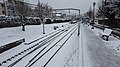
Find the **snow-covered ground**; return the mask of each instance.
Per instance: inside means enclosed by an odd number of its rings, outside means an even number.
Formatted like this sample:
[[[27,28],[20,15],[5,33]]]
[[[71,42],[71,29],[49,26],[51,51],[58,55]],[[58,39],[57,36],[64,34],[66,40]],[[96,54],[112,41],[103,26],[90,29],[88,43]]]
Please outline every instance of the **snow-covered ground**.
[[[91,30],[91,26],[83,25],[81,25],[81,45],[84,45],[82,46],[83,48],[83,61],[84,61],[83,63],[84,67],[120,67],[120,52],[118,52],[117,47],[119,44],[120,46],[120,40],[119,40],[116,38],[112,36],[110,36],[109,41],[105,41],[99,37],[98,31],[99,32],[103,30],[101,30],[96,28],[92,29]]]
[[[95,34],[96,35],[102,40],[102,41],[107,43],[106,46],[111,47],[109,48],[116,50],[119,54],[120,50],[120,39],[117,38],[112,35],[110,36],[108,41],[106,41],[101,38],[100,37],[99,33],[97,32],[103,32],[103,30],[97,28],[91,29],[91,26],[85,26],[88,28],[92,30]]]
[[[120,50],[118,50],[120,44],[120,40],[112,36],[110,36],[109,41],[106,41],[100,38],[98,32],[103,31],[97,28],[91,29],[91,26],[83,25],[81,23],[80,32],[80,37],[78,37],[77,33],[79,32],[75,31],[75,32],[71,37],[57,53],[50,61],[47,65],[46,67],[120,67]],[[28,43],[32,41],[48,34],[56,30],[53,29],[54,26],[58,26],[59,28],[57,29],[63,29],[67,27],[75,25],[76,24],[63,23],[59,23],[61,24],[51,24],[45,25],[45,30],[46,34],[42,34],[42,25],[40,25],[26,26],[26,30],[25,32],[21,31],[21,27],[3,28],[0,29],[0,44],[3,45],[15,41],[19,39],[24,38],[26,39],[26,43]],[[32,67],[37,67],[42,66],[52,57],[55,52],[71,34],[73,31],[71,32],[69,33],[70,30],[73,30],[71,29],[65,32],[65,33],[61,35],[53,41],[50,42],[51,45],[45,49],[46,50],[42,52],[33,60],[35,60],[40,56],[42,56],[42,58],[37,61]],[[33,43],[29,45],[25,45],[23,42],[22,44],[16,47],[1,54],[0,55],[0,63],[21,52],[33,45],[37,43]],[[46,46],[50,43],[47,43],[42,47],[37,50],[31,54],[25,57],[19,62],[15,65],[13,66],[16,67],[24,67],[34,56]],[[6,67],[17,59],[31,51],[28,51],[17,57],[16,57],[10,61],[7,62],[2,65],[1,67]],[[62,41],[61,41],[46,54],[43,56],[41,55],[45,52],[62,37],[65,37]],[[68,33],[70,34],[68,35],[65,34],[69,34]],[[63,25],[64,27],[61,26]],[[64,36],[66,35],[66,37]],[[39,42],[38,40],[37,42]],[[40,44],[42,44],[41,42]]]
[[[46,34],[42,34],[42,25],[26,26],[26,30],[25,32],[21,31],[21,27],[5,28],[0,29],[1,33],[0,32],[1,36],[1,44],[3,44],[3,45],[16,40],[21,38],[25,38],[28,43],[34,40],[46,35],[47,34],[52,33],[50,32],[57,31],[53,29],[54,26],[58,26],[59,28],[57,29],[63,29],[70,26],[73,26],[73,24],[66,23],[62,23],[60,24],[55,24],[45,25],[45,30]],[[72,36],[59,51],[55,56],[50,62],[47,66],[48,67],[65,67],[63,66],[70,67],[78,67],[79,63],[78,60],[79,62],[79,54],[78,56],[79,52],[78,45],[79,47],[79,41],[78,41],[79,39],[77,35],[77,30]],[[4,52],[5,53],[0,54],[0,62],[1,64],[4,60],[5,61],[13,56],[14,56],[23,51],[31,46],[35,44],[35,43],[29,45],[25,45],[23,42],[22,44],[14,48]],[[46,54],[31,67],[36,67],[44,65],[47,61],[54,53],[62,44],[71,34],[72,32],[64,38],[62,41]],[[44,46],[42,47],[31,54],[24,58],[18,63],[13,67],[24,67],[28,62],[29,64],[30,59],[32,59],[38,52],[44,48]],[[18,56],[14,58],[10,61],[5,62],[7,63],[2,64],[2,66],[0,67],[6,67],[10,64],[15,61],[19,58],[23,56],[29,52],[31,51],[28,51],[24,53],[23,54]],[[70,32],[68,31],[65,33],[63,34],[53,42],[52,41],[51,46],[55,43],[66,34],[68,34],[67,32]],[[50,48],[50,46],[46,48],[45,51],[42,52],[37,58],[41,55],[49,48]],[[48,45],[47,43],[45,46]],[[61,26],[63,25],[64,27]]]
[[[62,28],[62,24],[63,25],[67,26],[69,24],[67,23],[62,23],[60,24],[50,24],[52,25],[46,24],[45,27],[45,32],[46,34],[41,34],[43,33],[42,28],[43,30],[42,25],[28,25],[24,27],[26,27],[26,31],[22,31],[21,28],[22,30],[21,26],[19,27],[5,28],[1,28],[0,31],[0,46],[13,42],[22,38],[25,38],[26,42],[29,42],[40,37],[49,33],[55,30],[52,28],[55,26],[59,26],[57,27]]]

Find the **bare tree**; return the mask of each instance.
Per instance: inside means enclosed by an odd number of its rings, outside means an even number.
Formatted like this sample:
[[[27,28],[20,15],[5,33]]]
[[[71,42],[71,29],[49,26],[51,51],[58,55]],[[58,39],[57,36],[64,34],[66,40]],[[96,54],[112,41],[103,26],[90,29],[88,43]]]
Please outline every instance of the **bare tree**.
[[[25,28],[26,16],[30,16],[31,12],[31,9],[27,3],[19,1],[14,1],[16,6],[16,11],[18,12],[18,16],[19,14],[21,21],[20,19],[22,27],[22,31],[25,31]]]

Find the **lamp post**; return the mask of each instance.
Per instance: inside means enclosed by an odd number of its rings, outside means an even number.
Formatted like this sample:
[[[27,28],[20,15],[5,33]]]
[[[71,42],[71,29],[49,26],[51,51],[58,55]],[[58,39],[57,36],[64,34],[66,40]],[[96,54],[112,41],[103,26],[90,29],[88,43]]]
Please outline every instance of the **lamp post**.
[[[103,14],[103,30],[104,32],[105,24],[105,11]],[[108,0],[105,0],[104,7],[103,11],[104,10],[106,9],[106,1]]]
[[[80,22],[78,22],[78,37],[80,34]],[[80,9],[79,11],[79,19],[80,17]]]
[[[45,25],[44,27],[46,20],[45,22],[45,18],[43,18],[43,34],[45,34]]]
[[[94,1],[93,6],[93,18],[92,29],[94,29],[93,25],[95,20],[95,15],[94,17],[95,11],[95,7],[96,3]]]

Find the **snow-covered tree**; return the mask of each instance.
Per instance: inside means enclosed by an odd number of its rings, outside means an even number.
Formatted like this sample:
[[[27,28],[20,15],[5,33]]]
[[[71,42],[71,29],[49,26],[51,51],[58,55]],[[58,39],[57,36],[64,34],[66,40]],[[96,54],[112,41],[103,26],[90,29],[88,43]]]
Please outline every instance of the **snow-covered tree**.
[[[115,26],[117,22],[115,21],[116,17],[120,16],[120,0],[102,0],[100,4],[99,5],[97,13],[97,16],[103,18],[108,18],[109,22],[108,24],[112,27],[114,27]]]
[[[99,7],[98,12],[98,16],[105,16],[107,18],[111,19],[115,19],[116,15],[118,15],[120,12],[120,0],[104,0],[100,3],[102,4],[99,4],[99,5],[98,9]]]

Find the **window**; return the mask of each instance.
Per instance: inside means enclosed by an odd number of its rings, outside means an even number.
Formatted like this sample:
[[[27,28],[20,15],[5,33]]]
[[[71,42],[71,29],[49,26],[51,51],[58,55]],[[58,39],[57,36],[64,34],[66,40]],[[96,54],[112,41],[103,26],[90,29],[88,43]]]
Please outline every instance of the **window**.
[[[4,4],[1,4],[2,7],[4,7]]]
[[[2,14],[5,14],[5,11],[2,11]]]

